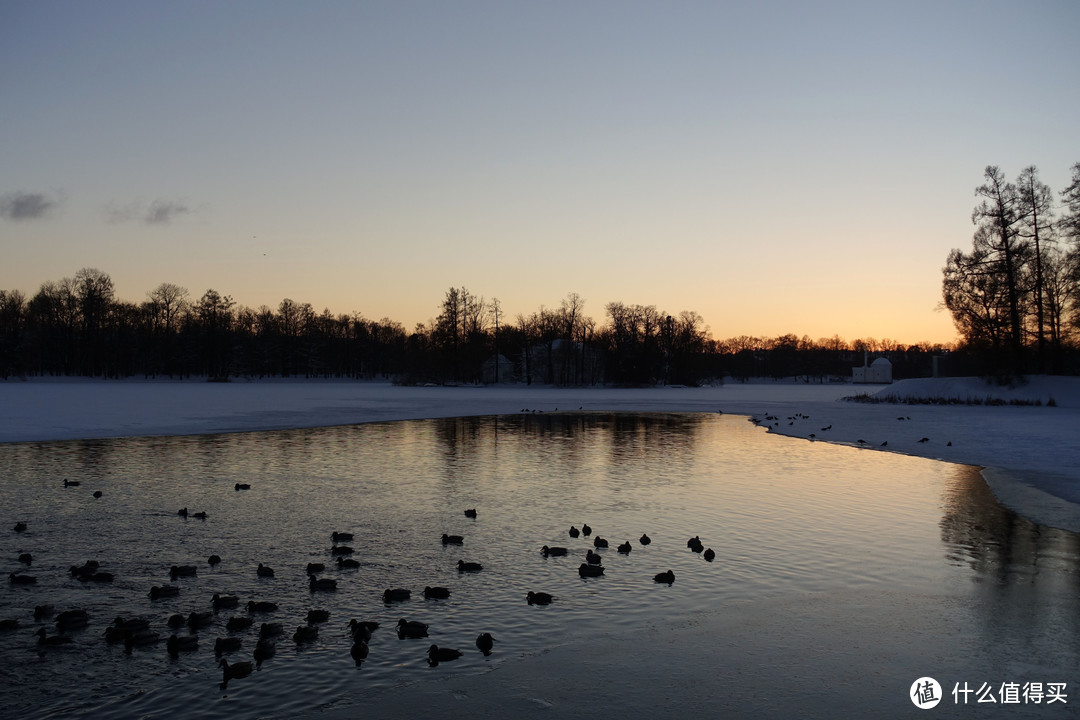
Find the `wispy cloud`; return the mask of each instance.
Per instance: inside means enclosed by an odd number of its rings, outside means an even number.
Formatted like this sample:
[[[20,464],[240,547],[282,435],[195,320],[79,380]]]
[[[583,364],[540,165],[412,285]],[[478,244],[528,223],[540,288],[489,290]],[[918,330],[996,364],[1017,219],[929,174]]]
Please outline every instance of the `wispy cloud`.
[[[195,212],[195,209],[183,201],[168,200],[159,198],[149,203],[142,201],[136,201],[123,205],[111,205],[106,208],[107,221],[114,223],[139,222],[150,225],[167,225],[180,216]]]
[[[47,216],[60,206],[62,198],[57,194],[52,194],[37,192],[16,191],[0,196],[0,216],[7,220],[18,221],[39,219]]]

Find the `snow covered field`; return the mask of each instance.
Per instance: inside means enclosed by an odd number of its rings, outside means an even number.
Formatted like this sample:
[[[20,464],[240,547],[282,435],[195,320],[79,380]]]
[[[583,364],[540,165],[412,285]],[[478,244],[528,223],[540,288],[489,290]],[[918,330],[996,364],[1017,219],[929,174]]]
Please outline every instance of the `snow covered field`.
[[[0,383],[0,443],[154,435],[176,435],[250,431],[412,419],[523,412],[632,411],[722,412],[756,417],[769,432],[980,466],[995,493],[1007,506],[1042,524],[1080,532],[1080,378],[1035,376],[1019,388],[999,388],[974,378],[904,380],[887,386],[754,382],[702,388],[673,387],[632,389],[506,386],[480,387],[401,387],[384,384],[332,381],[282,381],[215,383],[196,381],[104,381],[40,379]],[[861,393],[919,398],[949,398],[984,401],[988,398],[1042,403],[1037,405],[912,405],[857,403],[841,399]]]

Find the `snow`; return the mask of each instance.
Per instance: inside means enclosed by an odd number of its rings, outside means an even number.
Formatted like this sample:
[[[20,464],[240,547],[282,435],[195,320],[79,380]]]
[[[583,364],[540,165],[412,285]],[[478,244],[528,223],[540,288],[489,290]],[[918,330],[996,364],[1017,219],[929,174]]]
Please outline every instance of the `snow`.
[[[699,388],[673,387],[631,389],[534,387],[511,385],[480,387],[401,387],[388,384],[341,381],[269,381],[218,383],[199,381],[110,381],[42,379],[0,382],[0,442],[32,442],[151,435],[181,435],[264,430],[426,418],[528,412],[627,411],[720,412],[753,416],[775,433],[978,466],[1002,503],[1041,524],[1080,532],[1080,378],[1035,376],[1020,386],[1002,388],[974,378],[904,380],[888,385],[812,384],[797,382],[751,382]],[[912,398],[949,398],[962,402],[999,398],[1041,405],[940,405],[849,402],[842,398],[863,394]]]

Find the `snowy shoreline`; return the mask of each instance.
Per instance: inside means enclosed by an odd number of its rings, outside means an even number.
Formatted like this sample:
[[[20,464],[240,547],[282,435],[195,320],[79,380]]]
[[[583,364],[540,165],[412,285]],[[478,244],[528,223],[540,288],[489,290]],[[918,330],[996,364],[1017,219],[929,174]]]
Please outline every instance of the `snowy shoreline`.
[[[349,381],[272,381],[209,383],[202,381],[99,381],[84,379],[40,379],[0,382],[0,442],[40,442],[156,435],[186,435],[285,429],[415,419],[528,412],[718,412],[751,416],[773,433],[978,466],[997,497],[1013,510],[1038,523],[1073,531],[1080,530],[1080,378],[1035,376],[1020,388],[999,388],[974,378],[904,380],[890,385],[811,384],[787,382],[750,382],[698,388],[565,388],[514,386],[464,387],[408,387]],[[1002,405],[860,403],[843,400],[856,394],[983,401],[991,398],[1030,404]]]

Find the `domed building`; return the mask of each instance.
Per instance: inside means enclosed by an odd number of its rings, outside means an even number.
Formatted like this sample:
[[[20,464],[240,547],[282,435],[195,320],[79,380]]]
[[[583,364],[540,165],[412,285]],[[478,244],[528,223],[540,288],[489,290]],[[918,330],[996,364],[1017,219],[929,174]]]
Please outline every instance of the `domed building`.
[[[860,367],[854,367],[852,379],[853,383],[858,384],[890,384],[892,381],[892,364],[886,357],[879,357],[867,366],[864,358],[864,365]]]

